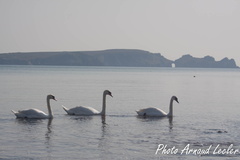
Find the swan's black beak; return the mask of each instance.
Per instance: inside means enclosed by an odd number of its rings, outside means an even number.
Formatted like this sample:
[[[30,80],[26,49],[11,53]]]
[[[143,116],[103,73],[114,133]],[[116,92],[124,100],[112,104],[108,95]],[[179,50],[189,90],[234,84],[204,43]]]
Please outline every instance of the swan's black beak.
[[[108,93],[109,96],[113,97],[111,92]]]
[[[179,103],[178,99],[175,95],[174,97],[174,100],[178,103]]]

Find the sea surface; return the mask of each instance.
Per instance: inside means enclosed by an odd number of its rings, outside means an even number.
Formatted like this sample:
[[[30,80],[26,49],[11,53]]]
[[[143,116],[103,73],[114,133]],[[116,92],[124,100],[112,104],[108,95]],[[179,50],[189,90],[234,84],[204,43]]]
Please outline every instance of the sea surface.
[[[138,160],[153,159],[157,160],[174,159],[203,159],[207,160],[214,159],[240,159],[240,69],[197,69],[175,68],[139,68],[117,67],[74,67],[52,66],[0,66],[0,159],[9,160],[46,160],[87,159],[114,160],[112,159],[130,160],[134,159]],[[50,101],[54,116],[52,120],[45,119],[37,120],[17,119],[11,111],[32,108],[37,108],[47,113],[46,98],[47,94],[53,94],[58,101]],[[113,97],[107,96],[106,116],[70,116],[62,109],[62,105],[69,108],[81,105],[93,107],[101,112],[102,105],[102,93],[107,89],[112,92]],[[165,118],[150,118],[138,117],[135,110],[148,107],[158,107],[168,113],[170,98],[174,95],[178,97],[179,103],[173,102],[173,119]]]

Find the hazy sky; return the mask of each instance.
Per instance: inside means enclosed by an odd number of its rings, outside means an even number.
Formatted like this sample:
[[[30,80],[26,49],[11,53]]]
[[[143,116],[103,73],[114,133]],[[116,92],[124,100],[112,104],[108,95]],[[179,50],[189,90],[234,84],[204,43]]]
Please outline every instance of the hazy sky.
[[[141,49],[156,53],[160,53],[168,59],[175,60],[185,54],[190,54],[196,57],[202,57],[208,55],[212,56],[219,60],[225,57],[234,58],[239,66],[240,64],[240,0],[0,0],[0,53],[13,52],[52,51],[77,51],[115,49]]]

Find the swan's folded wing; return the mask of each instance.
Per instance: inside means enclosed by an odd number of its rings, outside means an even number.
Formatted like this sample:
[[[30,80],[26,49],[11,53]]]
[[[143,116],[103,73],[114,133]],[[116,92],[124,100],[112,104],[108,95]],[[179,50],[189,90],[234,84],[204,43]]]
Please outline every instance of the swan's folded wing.
[[[27,109],[25,110],[19,110],[19,111],[14,113],[17,117],[22,118],[40,118],[48,116],[42,111],[37,109]]]
[[[137,111],[138,115],[143,116],[166,116],[167,114],[165,112],[158,108],[153,107],[149,107],[149,108],[142,109]]]
[[[68,110],[69,115],[70,114],[77,115],[91,115],[100,114],[100,112],[95,109],[91,107],[78,106],[73,108],[72,108]]]

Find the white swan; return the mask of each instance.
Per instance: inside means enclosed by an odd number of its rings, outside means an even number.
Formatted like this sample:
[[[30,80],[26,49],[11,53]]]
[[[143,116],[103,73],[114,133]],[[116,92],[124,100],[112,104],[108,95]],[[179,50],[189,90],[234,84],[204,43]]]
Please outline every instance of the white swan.
[[[108,95],[112,97],[113,97],[110,91],[109,90],[105,90],[103,93],[103,98],[102,111],[100,112],[95,109],[91,107],[78,106],[70,109],[67,109],[67,108],[63,106],[63,109],[70,115],[81,115],[85,116],[98,115],[105,115],[106,109],[106,96]]]
[[[172,96],[171,101],[170,99],[169,112],[168,114],[165,112],[158,108],[151,108],[151,107],[149,108],[141,109],[137,111],[136,111],[139,116],[149,116],[162,117],[169,116],[167,117],[172,117],[173,115],[173,103],[174,99],[177,103],[179,103],[178,100],[179,99],[175,96]]]
[[[52,99],[56,101],[55,97],[52,95],[48,95],[47,98],[47,102],[48,114],[47,114],[40,110],[36,109],[32,109],[20,110],[17,112],[13,110],[11,111],[15,114],[17,118],[22,118],[37,119],[49,119],[53,118],[53,116],[50,105],[50,99]]]

